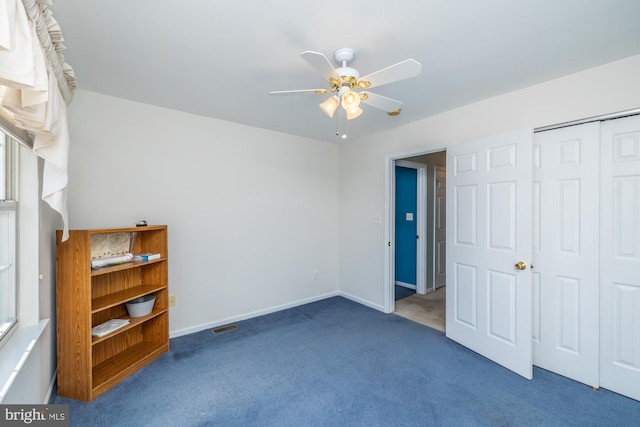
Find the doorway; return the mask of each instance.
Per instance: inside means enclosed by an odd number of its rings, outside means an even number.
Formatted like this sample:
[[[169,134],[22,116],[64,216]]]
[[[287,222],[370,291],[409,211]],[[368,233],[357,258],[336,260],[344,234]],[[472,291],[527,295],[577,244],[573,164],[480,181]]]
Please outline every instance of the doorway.
[[[390,169],[388,195],[389,219],[389,260],[393,265],[388,264],[390,277],[390,291],[387,299],[388,311],[439,330],[445,331],[445,269],[446,193],[446,152],[442,150],[432,152],[390,159]],[[417,205],[415,218],[411,207],[407,208],[406,197],[407,187],[410,194],[416,191]],[[415,277],[416,281],[415,292],[410,290],[411,285],[410,280],[400,280],[408,277]],[[407,175],[413,176],[413,187],[402,184]],[[408,267],[414,275],[409,275],[405,269],[415,257],[415,267]],[[407,231],[412,226],[414,231]]]
[[[427,177],[426,172],[427,164],[406,160],[397,160],[394,167],[394,234],[396,243],[394,247],[394,300],[416,294],[426,294],[426,243],[424,239],[426,223],[426,193],[425,189]]]

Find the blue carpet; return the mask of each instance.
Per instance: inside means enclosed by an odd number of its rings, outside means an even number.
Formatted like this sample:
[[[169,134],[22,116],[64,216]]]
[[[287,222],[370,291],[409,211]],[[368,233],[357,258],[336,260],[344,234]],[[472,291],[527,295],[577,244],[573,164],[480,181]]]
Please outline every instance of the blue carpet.
[[[336,297],[237,323],[238,329],[216,334],[208,330],[171,340],[171,351],[88,404],[55,396],[52,403],[70,404],[70,424],[74,426],[465,426],[638,426],[640,419],[640,403],[606,390],[594,391],[589,387],[540,369],[534,369],[534,380],[528,381],[446,338],[443,333],[392,314],[387,315],[340,297]]]

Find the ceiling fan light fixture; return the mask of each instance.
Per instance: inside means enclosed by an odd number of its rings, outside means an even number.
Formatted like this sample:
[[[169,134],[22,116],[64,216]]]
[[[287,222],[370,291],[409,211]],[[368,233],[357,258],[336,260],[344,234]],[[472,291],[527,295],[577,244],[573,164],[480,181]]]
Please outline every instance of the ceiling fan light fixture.
[[[350,90],[342,95],[342,100],[341,104],[344,109],[348,112],[354,110],[359,107],[360,101],[360,96],[355,92]]]
[[[339,99],[337,96],[333,95],[325,101],[319,104],[319,105],[322,110],[328,117],[332,118],[339,104]]]
[[[329,118],[336,117],[336,127],[340,123],[344,126],[346,120],[351,120],[360,116],[364,112],[360,106],[362,102],[386,112],[391,116],[399,115],[402,102],[366,91],[370,88],[383,85],[416,76],[421,72],[422,65],[414,59],[408,59],[366,75],[361,80],[359,71],[349,66],[355,55],[354,50],[350,48],[342,48],[334,51],[334,60],[340,65],[336,68],[323,53],[311,51],[305,51],[301,53],[303,58],[328,81],[330,89],[312,89],[281,91],[274,91],[269,93],[276,95],[311,93],[322,94],[331,92],[330,97],[318,105]],[[346,133],[343,128],[342,134],[336,129],[336,135],[346,139]],[[346,113],[335,114],[340,104]]]
[[[355,108],[347,111],[346,116],[347,120],[351,120],[356,118],[360,116],[362,114],[363,110],[358,106]]]

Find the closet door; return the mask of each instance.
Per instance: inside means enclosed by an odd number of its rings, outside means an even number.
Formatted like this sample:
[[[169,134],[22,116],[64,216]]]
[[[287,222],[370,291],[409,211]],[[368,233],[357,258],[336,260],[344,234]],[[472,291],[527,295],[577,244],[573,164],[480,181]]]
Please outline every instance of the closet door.
[[[598,386],[598,365],[599,349],[598,334],[599,292],[598,239],[599,217],[599,122],[535,133],[533,161],[533,294],[533,361],[535,365],[591,386]]]
[[[601,218],[600,257],[601,261],[600,290],[601,304],[600,327],[601,344],[600,365],[600,386],[640,401],[640,115],[601,123]]]

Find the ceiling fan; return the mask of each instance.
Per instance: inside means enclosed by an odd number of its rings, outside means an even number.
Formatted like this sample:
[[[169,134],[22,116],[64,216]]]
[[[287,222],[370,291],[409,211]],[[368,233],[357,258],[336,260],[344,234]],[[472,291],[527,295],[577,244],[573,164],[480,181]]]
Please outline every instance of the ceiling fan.
[[[341,65],[336,69],[323,53],[311,51],[305,51],[301,53],[302,57],[328,81],[330,88],[277,91],[270,92],[271,95],[320,94],[333,93],[327,100],[319,104],[320,108],[331,118],[340,104],[346,112],[346,118],[350,120],[359,116],[364,111],[360,107],[360,102],[385,111],[392,116],[400,113],[402,102],[370,92],[366,89],[391,83],[416,76],[421,72],[422,65],[413,59],[405,60],[362,77],[356,69],[349,67],[348,63],[354,59],[356,53],[350,48],[342,48],[334,51],[334,60]]]

